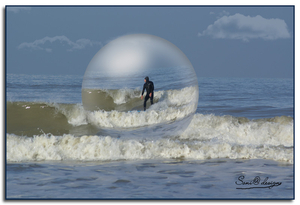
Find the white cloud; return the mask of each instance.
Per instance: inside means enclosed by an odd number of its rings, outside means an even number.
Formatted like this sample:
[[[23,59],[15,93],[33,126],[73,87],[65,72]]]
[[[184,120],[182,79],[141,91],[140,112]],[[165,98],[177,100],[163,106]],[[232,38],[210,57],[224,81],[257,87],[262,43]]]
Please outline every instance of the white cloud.
[[[7,11],[10,11],[15,13],[19,13],[21,11],[27,11],[31,10],[31,7],[7,7]]]
[[[83,49],[88,46],[101,45],[103,44],[101,42],[93,41],[92,41],[88,39],[79,39],[74,42],[73,42],[68,38],[66,36],[62,36],[48,37],[48,36],[41,39],[37,40],[36,40],[33,42],[28,43],[28,42],[21,43],[18,47],[18,49],[22,49],[27,48],[35,50],[44,50],[47,52],[52,52],[52,48],[46,48],[45,45],[47,43],[52,43],[57,41],[61,43],[62,44],[66,44],[68,47],[67,51],[71,51]]]
[[[262,16],[258,15],[254,17],[246,16],[238,13],[230,16],[224,16],[220,18],[210,25],[202,33],[198,33],[198,36],[212,36],[213,38],[228,39],[239,39],[245,41],[249,41],[249,39],[261,38],[265,40],[273,40],[281,38],[289,38],[290,34],[288,31],[287,25],[284,20],[276,18],[268,19],[262,17]]]
[[[230,14],[230,13],[224,10],[218,14],[217,18],[220,18],[224,16],[229,16]]]
[[[217,14],[216,18],[221,18],[221,17],[230,15],[230,13],[224,10],[222,11],[221,12]],[[209,14],[211,15],[215,15],[216,13],[211,11]]]
[[[52,52],[52,49],[48,48],[46,48],[45,51],[48,52]]]

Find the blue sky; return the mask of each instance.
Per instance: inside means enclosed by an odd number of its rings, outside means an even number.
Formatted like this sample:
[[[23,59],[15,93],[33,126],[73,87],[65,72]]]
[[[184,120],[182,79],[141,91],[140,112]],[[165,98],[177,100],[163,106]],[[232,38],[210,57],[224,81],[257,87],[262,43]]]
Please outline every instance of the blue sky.
[[[102,47],[115,38],[128,34],[141,33],[156,35],[169,41],[182,50],[189,59],[193,65],[198,77],[253,77],[276,78],[293,78],[293,7],[209,7],[204,7],[7,7],[6,13],[7,73],[69,75],[83,75],[91,59]]]

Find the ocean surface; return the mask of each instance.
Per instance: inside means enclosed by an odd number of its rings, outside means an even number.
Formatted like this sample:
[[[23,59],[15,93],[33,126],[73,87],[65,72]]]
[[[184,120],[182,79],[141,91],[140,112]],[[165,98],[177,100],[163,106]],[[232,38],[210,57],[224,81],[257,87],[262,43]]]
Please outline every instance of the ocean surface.
[[[240,199],[294,199],[294,90],[293,79],[235,78],[198,78],[198,89],[191,86],[180,89],[166,81],[153,79],[156,86],[154,104],[145,111],[141,111],[143,101],[139,100],[143,82],[142,78],[140,88],[127,88],[116,90],[93,90],[102,96],[109,96],[111,102],[106,105],[108,109],[91,111],[85,110],[82,101],[82,86],[83,76],[62,76],[6,74],[6,199]],[[197,94],[199,88],[199,100],[196,109],[187,102]],[[133,132],[138,126],[143,132]],[[163,136],[159,130],[167,131]],[[169,83],[166,91],[164,83]],[[154,127],[157,123],[161,128]],[[189,114],[195,109],[195,114]]]

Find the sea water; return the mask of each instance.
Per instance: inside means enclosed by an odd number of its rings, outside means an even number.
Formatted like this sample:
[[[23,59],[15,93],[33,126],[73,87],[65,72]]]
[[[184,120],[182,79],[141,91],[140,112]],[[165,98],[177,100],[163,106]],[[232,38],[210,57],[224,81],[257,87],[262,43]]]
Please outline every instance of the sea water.
[[[181,135],[171,136],[155,136],[151,133],[144,133],[139,136],[113,136],[99,131],[99,127],[113,128],[117,126],[133,127],[157,121],[163,122],[185,116],[186,110],[169,110],[159,113],[160,108],[166,104],[159,94],[165,91],[163,82],[153,82],[159,85],[155,91],[158,95],[156,103],[145,112],[98,111],[90,112],[82,108],[81,91],[82,76],[60,76],[7,74],[6,95],[6,132],[6,198],[11,199],[125,199],[218,199],[249,198],[272,199],[277,198],[292,199],[294,195],[294,175],[293,170],[294,154],[294,118],[293,79],[233,78],[198,78],[199,90],[199,101],[196,113],[187,129]],[[192,87],[184,90],[168,90],[167,95],[174,96],[174,103],[182,104],[186,98],[194,93]],[[114,96],[114,101],[120,102],[139,97],[136,90],[124,89]],[[141,79],[141,90],[143,83]]]

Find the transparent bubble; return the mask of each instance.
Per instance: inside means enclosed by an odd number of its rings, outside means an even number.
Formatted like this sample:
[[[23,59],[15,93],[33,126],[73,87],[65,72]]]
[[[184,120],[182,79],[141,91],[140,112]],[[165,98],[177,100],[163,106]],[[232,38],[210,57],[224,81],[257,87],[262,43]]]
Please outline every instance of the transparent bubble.
[[[144,134],[157,136],[174,135],[178,134],[186,128],[190,122],[192,117],[196,110],[198,102],[198,81],[193,66],[183,52],[173,44],[166,40],[156,36],[145,34],[134,34],[120,37],[110,42],[98,51],[89,64],[85,73],[82,85],[82,100],[84,109],[90,112],[88,120],[103,131],[125,134],[136,135]],[[151,106],[151,100],[147,100],[147,108],[144,112],[144,100],[147,94],[145,90],[143,101],[141,98],[142,90],[146,75],[154,83],[153,102]]]

